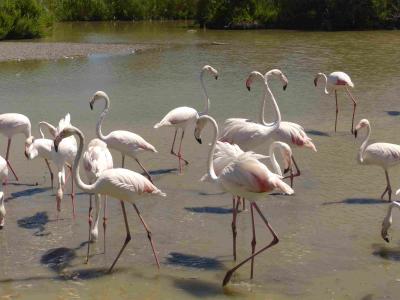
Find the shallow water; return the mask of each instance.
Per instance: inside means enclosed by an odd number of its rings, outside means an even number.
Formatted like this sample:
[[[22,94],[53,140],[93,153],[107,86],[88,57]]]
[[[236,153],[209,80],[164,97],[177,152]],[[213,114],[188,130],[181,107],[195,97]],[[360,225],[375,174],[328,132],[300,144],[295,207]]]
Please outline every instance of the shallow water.
[[[125,56],[98,55],[81,58],[50,61],[0,62],[1,99],[3,112],[20,112],[29,116],[33,124],[43,119],[54,123],[67,112],[71,113],[73,123],[84,131],[88,139],[94,137],[94,130],[101,104],[91,112],[87,101],[94,91],[101,89],[110,95],[112,106],[104,126],[105,132],[119,128],[129,129],[143,136],[158,149],[159,154],[143,154],[142,161],[153,173],[156,185],[169,195],[166,199],[147,199],[137,203],[152,230],[162,264],[158,272],[145,233],[133,209],[128,208],[133,238],[112,275],[103,275],[125,238],[119,202],[110,200],[107,254],[103,254],[102,229],[89,264],[85,266],[88,195],[77,194],[77,219],[72,220],[70,199],[65,195],[61,220],[56,221],[54,193],[49,189],[50,179],[43,160],[25,161],[22,136],[13,140],[12,160],[23,184],[9,186],[13,197],[6,203],[7,213],[6,228],[0,232],[0,299],[133,299],[243,298],[256,299],[397,299],[400,289],[400,226],[395,213],[391,244],[386,244],[380,237],[380,228],[387,206],[379,197],[385,186],[384,172],[378,168],[359,166],[355,159],[363,134],[356,141],[350,133],[352,104],[339,94],[340,113],[337,134],[333,131],[335,111],[334,100],[312,85],[315,72],[341,70],[350,74],[356,86],[353,93],[358,100],[356,119],[367,118],[372,122],[372,140],[400,143],[397,127],[400,116],[398,97],[400,33],[396,31],[350,32],[244,31],[205,31],[189,27],[184,23],[60,23],[45,41],[136,43],[153,44],[155,49]],[[299,123],[306,128],[318,148],[317,153],[301,149],[293,150],[303,175],[295,181],[295,196],[273,195],[258,203],[280,237],[280,243],[256,258],[255,279],[249,281],[249,265],[240,269],[226,289],[220,288],[225,271],[233,265],[231,239],[231,198],[210,184],[197,181],[206,170],[207,143],[198,146],[189,129],[183,144],[187,159],[191,162],[182,175],[177,175],[177,162],[169,153],[173,131],[165,128],[155,130],[151,127],[172,107],[187,105],[202,110],[203,102],[198,76],[201,66],[208,63],[221,72],[218,81],[207,78],[206,83],[212,103],[210,113],[220,124],[230,116],[256,118],[262,88],[257,86],[249,93],[243,84],[247,74],[254,69],[264,72],[278,66],[289,78],[289,87],[284,93],[278,83],[271,82],[284,119]],[[240,213],[238,221],[238,259],[246,257],[250,253],[251,225],[249,211]],[[259,247],[270,240],[262,223],[257,222]],[[393,189],[397,189],[400,170],[392,169],[391,176]],[[138,171],[137,165],[128,158],[127,167]],[[121,158],[114,152],[116,165]],[[0,147],[7,146],[3,137]]]

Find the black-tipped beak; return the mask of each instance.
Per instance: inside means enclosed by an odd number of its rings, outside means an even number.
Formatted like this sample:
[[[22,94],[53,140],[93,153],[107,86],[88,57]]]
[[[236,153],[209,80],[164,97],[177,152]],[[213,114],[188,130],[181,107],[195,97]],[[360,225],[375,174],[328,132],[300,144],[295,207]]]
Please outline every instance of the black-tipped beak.
[[[390,242],[388,237],[385,237],[384,239],[388,244]]]
[[[283,87],[284,92],[285,91],[287,87],[287,85],[286,83]]]
[[[317,80],[319,79],[315,78],[314,80],[314,84],[316,88],[317,86]]]
[[[55,141],[54,143],[54,147],[56,152],[58,152],[58,145]]]
[[[90,102],[90,109],[93,110],[93,104],[94,103]]]
[[[216,81],[218,79],[218,75],[216,75],[215,78]]]
[[[4,225],[0,225],[0,229],[1,231],[4,227]]]
[[[247,90],[250,91],[251,90],[250,86],[246,86]]]
[[[357,137],[357,130],[354,130],[354,135],[356,139]]]
[[[26,158],[29,159],[29,157],[27,151],[24,152]]]
[[[197,142],[200,144],[202,144],[202,142],[201,138],[196,138]]]
[[[290,169],[291,168],[288,168],[284,169],[284,174],[286,174]]]

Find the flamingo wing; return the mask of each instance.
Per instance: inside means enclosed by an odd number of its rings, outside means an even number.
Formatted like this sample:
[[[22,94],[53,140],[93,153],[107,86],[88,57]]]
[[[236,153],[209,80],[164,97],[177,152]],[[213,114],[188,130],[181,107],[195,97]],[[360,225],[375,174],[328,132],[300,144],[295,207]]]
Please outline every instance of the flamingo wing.
[[[136,152],[137,151],[144,150],[148,151],[157,152],[154,146],[149,143],[143,138],[139,135],[129,131],[121,130],[117,130],[112,132],[108,135],[106,137],[107,142],[111,147],[114,146],[117,148],[124,148],[123,151],[127,150]]]
[[[388,165],[395,164],[400,162],[400,145],[393,144],[389,143],[375,143],[368,146],[365,151],[364,160],[367,162],[374,162],[383,164]]]
[[[286,143],[297,146],[310,148],[316,152],[318,152],[311,138],[307,136],[306,132],[305,132],[303,127],[295,123],[289,122],[281,122],[279,128],[272,134],[274,140],[279,141],[283,141]]]
[[[154,128],[158,128],[164,126],[177,126],[182,125],[190,121],[195,121],[198,117],[198,113],[195,109],[188,107],[179,107],[174,109],[167,113],[163,119],[158,123],[154,125]]]

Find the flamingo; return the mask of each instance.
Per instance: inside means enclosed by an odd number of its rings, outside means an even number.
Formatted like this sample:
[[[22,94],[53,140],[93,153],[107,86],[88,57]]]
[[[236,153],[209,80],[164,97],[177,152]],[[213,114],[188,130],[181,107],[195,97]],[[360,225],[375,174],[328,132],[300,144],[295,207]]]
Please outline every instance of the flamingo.
[[[158,268],[160,267],[158,258],[154,246],[152,238],[152,234],[141,215],[139,210],[136,205],[136,200],[151,196],[158,196],[165,197],[166,195],[149,180],[140,174],[130,170],[122,168],[117,168],[104,170],[97,178],[96,181],[89,185],[82,181],[79,172],[79,164],[82,157],[82,153],[85,141],[83,133],[78,128],[71,126],[67,126],[58,134],[54,141],[55,150],[57,151],[60,143],[62,139],[75,135],[78,137],[79,141],[78,151],[73,164],[73,175],[78,187],[88,194],[97,194],[106,195],[120,200],[123,213],[126,232],[126,237],[123,245],[108,271],[111,272],[123,251],[131,239],[131,236],[125,206],[125,202],[132,204],[142,223],[147,233]]]
[[[0,191],[0,230],[3,229],[5,222],[5,218],[6,212],[4,204],[5,196],[6,192]],[[7,162],[4,158],[0,156],[0,182],[7,181],[8,175],[8,167]]]
[[[16,180],[18,181],[18,178],[14,170],[11,165],[9,158],[9,152],[11,144],[12,138],[14,135],[21,134],[25,135],[26,140],[25,141],[25,155],[27,158],[27,150],[33,139],[31,132],[31,123],[28,117],[24,115],[17,113],[7,113],[3,114],[0,114],[0,133],[8,138],[6,154],[6,158],[5,159]]]
[[[319,73],[315,76],[314,80],[314,84],[317,88],[319,78],[323,78],[325,82],[325,88],[324,92],[328,95],[332,94],[333,91],[335,95],[336,105],[335,131],[336,132],[338,113],[338,109],[337,90],[344,90],[347,94],[353,103],[353,113],[352,118],[351,133],[353,133],[354,119],[356,108],[357,103],[355,99],[351,93],[348,87],[354,88],[354,85],[349,75],[343,72],[338,71],[330,73],[327,77],[324,73]]]
[[[304,129],[301,125],[291,122],[281,121],[279,108],[275,112],[277,120],[272,123],[265,123],[264,114],[266,103],[266,95],[264,95],[260,112],[258,124],[242,118],[232,118],[225,121],[224,130],[219,140],[237,144],[246,151],[254,149],[267,141],[282,141],[294,147],[309,148],[316,152],[317,150],[311,138],[308,137]],[[263,77],[268,91],[271,96],[273,107],[277,106],[273,95],[269,88],[268,81],[271,76],[278,77],[283,84],[283,89],[286,89],[288,82],[287,78],[280,69],[272,69],[266,73]],[[294,175],[292,167],[284,172],[290,171],[290,177],[291,187],[293,187],[293,179],[301,174],[293,155],[292,154],[293,166],[297,169]],[[249,91],[255,76],[263,75],[257,72],[253,76],[251,73],[245,84]]]
[[[153,126],[157,129],[164,126],[175,127],[175,132],[170,153],[178,158],[179,168],[179,172],[182,173],[182,168],[181,161],[183,160],[187,166],[189,163],[187,160],[183,158],[181,150],[182,142],[184,135],[186,127],[190,125],[195,123],[199,116],[203,115],[208,114],[210,104],[210,100],[205,86],[203,77],[205,72],[207,72],[216,79],[218,79],[218,71],[214,68],[208,65],[204,65],[200,73],[200,80],[202,88],[204,93],[205,99],[205,106],[203,112],[198,112],[193,108],[184,106],[176,108],[167,113],[162,120],[158,123]],[[174,148],[176,138],[178,130],[179,129],[183,130],[182,131],[178,154],[175,153]]]
[[[285,170],[291,168],[292,158],[292,150],[288,144],[278,141],[273,142],[270,146],[269,151],[269,156],[257,154],[251,151],[245,152],[238,146],[234,144],[225,143],[217,141],[213,162],[214,170],[217,176],[219,176],[223,170],[227,166],[236,159],[245,154],[249,157],[259,160],[268,158],[273,166],[275,173],[282,177],[282,171],[276,159],[275,151],[279,150],[283,158],[284,168]],[[232,227],[233,243],[233,257],[236,262],[236,241],[237,235],[236,222],[239,203],[240,205],[240,196],[237,201],[234,195],[232,199],[233,206],[232,210],[233,214],[231,226]],[[201,141],[200,132],[202,125],[197,124],[195,135],[196,139]],[[212,181],[207,172],[201,179],[201,181]],[[243,197],[243,206],[245,201]]]
[[[369,165],[375,165],[384,168],[387,184],[386,188],[381,196],[382,200],[387,192],[389,196],[389,201],[391,201],[391,197],[392,191],[389,178],[388,169],[400,163],[400,145],[388,143],[375,143],[368,145],[368,143],[371,131],[371,127],[369,121],[366,119],[362,119],[357,125],[354,132],[355,137],[357,138],[358,131],[363,128],[367,128],[367,134],[365,138],[360,147],[357,159],[360,164]]]
[[[218,134],[218,126],[215,120],[208,115],[200,116],[197,122],[207,122],[211,123],[213,130],[213,142],[209,150],[207,166],[208,174],[212,181],[217,184],[225,191],[237,196],[244,197],[250,200],[253,239],[251,244],[252,248],[252,254],[227,272],[223,281],[223,287],[229,282],[233,273],[244,264],[251,260],[251,278],[253,278],[254,261],[254,257],[271,247],[279,242],[278,237],[261,211],[255,201],[259,199],[263,199],[270,192],[274,190],[278,190],[288,194],[295,193],[291,187],[281,180],[281,176],[273,173],[263,164],[253,157],[251,153],[246,152],[238,157],[233,159],[231,163],[224,168],[218,177],[215,172],[213,162],[213,158],[216,146]],[[267,245],[255,252],[256,240],[254,218],[254,208],[264,222],[274,239]]]
[[[97,91],[92,97],[90,101],[90,107],[93,111],[94,103],[102,99],[105,101],[105,105],[104,109],[99,118],[96,129],[97,137],[101,140],[105,142],[107,146],[120,152],[122,156],[122,167],[124,167],[125,156],[133,157],[145,173],[151,182],[152,181],[151,177],[149,173],[144,167],[138,159],[139,154],[144,151],[148,151],[157,153],[156,148],[140,136],[132,132],[123,130],[117,130],[112,132],[105,136],[103,134],[101,129],[103,121],[109,110],[110,106],[110,101],[108,96],[105,92],[101,91]]]
[[[400,209],[400,203],[396,201],[394,201],[389,204],[389,205],[387,213],[382,223],[381,235],[384,240],[388,243],[390,242],[389,240],[388,231],[392,223],[392,210],[395,206],[396,207]],[[398,195],[400,193],[400,189],[396,191],[396,195]]]
[[[86,175],[90,183],[95,182],[98,176],[105,170],[113,168],[113,161],[112,156],[105,143],[99,139],[94,139],[89,142],[87,151],[83,155],[83,164]],[[97,241],[98,235],[98,225],[100,216],[101,202],[100,204],[101,194],[95,194],[95,221],[92,229],[92,194],[90,194],[89,219],[89,238],[87,254],[87,263],[89,259],[90,243]],[[104,253],[105,251],[105,244],[106,220],[107,199],[105,195],[104,204],[104,215],[103,219],[104,239],[103,238],[104,246]]]

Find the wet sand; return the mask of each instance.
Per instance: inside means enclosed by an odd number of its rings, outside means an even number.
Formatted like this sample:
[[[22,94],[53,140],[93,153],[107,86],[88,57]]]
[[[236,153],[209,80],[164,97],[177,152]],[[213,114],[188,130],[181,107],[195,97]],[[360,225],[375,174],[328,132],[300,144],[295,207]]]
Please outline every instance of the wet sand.
[[[0,42],[0,61],[25,60],[52,60],[66,58],[82,57],[97,54],[117,55],[124,54],[131,54],[144,49],[149,49],[150,45],[128,44],[118,44],[96,43],[54,43],[20,42]]]

